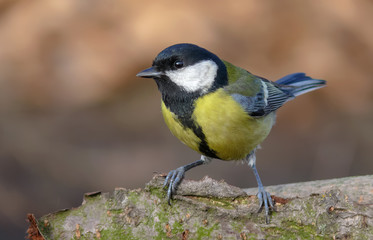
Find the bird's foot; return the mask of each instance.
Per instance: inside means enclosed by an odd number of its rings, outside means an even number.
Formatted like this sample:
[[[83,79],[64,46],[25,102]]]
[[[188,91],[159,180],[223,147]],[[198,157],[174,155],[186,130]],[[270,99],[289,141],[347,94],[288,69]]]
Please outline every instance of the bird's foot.
[[[185,172],[185,167],[180,167],[178,168],[170,171],[165,179],[163,187],[168,187],[167,194],[167,200],[169,205],[171,205],[170,200],[171,202],[172,196],[176,192],[177,188],[181,182],[184,176]]]
[[[259,187],[257,196],[259,201],[260,206],[259,207],[259,211],[261,210],[263,206],[264,206],[266,218],[266,222],[268,225],[270,221],[269,212],[269,208],[274,209],[274,205],[270,194],[269,193],[265,191],[264,187]]]

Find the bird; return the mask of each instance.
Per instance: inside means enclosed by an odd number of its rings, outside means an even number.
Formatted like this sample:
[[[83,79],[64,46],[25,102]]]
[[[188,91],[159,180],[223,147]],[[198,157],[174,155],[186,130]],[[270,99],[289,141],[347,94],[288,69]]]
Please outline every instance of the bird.
[[[174,136],[190,148],[201,154],[200,159],[170,171],[164,180],[164,188],[167,188],[167,200],[169,204],[178,187],[184,178],[185,172],[197,166],[209,163],[214,159],[229,161],[243,161],[247,163],[254,173],[258,187],[259,210],[265,208],[265,221],[269,224],[270,210],[274,211],[274,204],[270,194],[266,191],[259,176],[256,166],[256,152],[260,145],[267,136],[275,123],[277,110],[287,102],[302,94],[318,89],[326,85],[326,81],[309,77],[302,73],[295,73],[287,75],[274,82],[255,75],[246,70],[221,59],[216,55],[206,49],[190,43],[180,43],[168,47],[161,51],[155,58],[151,67],[140,72],[135,76],[145,78],[154,78],[161,95],[161,109],[166,124]]]

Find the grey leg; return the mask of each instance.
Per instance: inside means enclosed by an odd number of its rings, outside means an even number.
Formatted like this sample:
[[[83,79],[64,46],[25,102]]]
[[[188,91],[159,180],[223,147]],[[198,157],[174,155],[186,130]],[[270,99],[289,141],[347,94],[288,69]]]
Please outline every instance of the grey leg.
[[[207,157],[202,155],[200,160],[198,160],[192,163],[178,168],[169,172],[165,180],[163,187],[164,187],[168,186],[167,197],[168,204],[171,205],[170,200],[172,199],[172,195],[176,193],[177,188],[181,182],[184,177],[186,171],[190,170],[190,169],[200,165],[210,163],[211,159]]]
[[[254,149],[247,157],[248,163],[249,165],[253,171],[254,175],[255,175],[258,186],[258,192],[257,196],[259,201],[260,206],[259,207],[259,211],[264,205],[266,217],[266,222],[268,225],[269,221],[269,205],[273,210],[274,208],[273,202],[269,193],[265,191],[257,170],[256,167],[256,158],[255,151]]]

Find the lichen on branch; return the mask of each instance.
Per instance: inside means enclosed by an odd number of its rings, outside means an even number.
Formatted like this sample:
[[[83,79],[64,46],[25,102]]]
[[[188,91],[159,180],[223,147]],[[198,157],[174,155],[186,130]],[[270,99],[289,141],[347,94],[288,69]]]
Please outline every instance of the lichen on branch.
[[[199,181],[184,180],[177,192],[171,206],[167,205],[165,190],[161,187],[165,176],[157,175],[142,189],[129,190],[122,188],[117,188],[111,193],[91,193],[84,196],[83,204],[77,208],[52,213],[35,220],[40,234],[46,239],[145,239],[180,239],[290,239],[294,238],[309,239],[339,238],[350,239],[373,239],[373,176],[365,176],[273,186],[267,188],[275,202],[276,210],[272,213],[270,224],[265,224],[265,217],[263,212],[258,211],[258,204],[254,189],[241,189],[207,177]]]

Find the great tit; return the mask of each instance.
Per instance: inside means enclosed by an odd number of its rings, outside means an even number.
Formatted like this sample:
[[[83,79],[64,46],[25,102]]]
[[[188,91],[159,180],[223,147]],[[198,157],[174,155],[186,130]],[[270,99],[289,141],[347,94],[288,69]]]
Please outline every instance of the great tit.
[[[164,187],[168,186],[167,195],[168,204],[184,176],[185,172],[192,168],[209,162],[213,159],[218,159],[226,161],[237,160],[246,161],[253,171],[258,185],[258,197],[260,205],[259,209],[265,207],[266,222],[269,223],[269,208],[274,208],[271,196],[264,188],[256,168],[256,150],[261,142],[266,138],[275,122],[276,112],[283,104],[299,95],[325,86],[325,81],[311,78],[302,73],[293,73],[273,82],[253,74],[222,59],[205,49],[193,44],[182,43],[171,46],[160,52],[156,57],[151,67],[138,73],[138,77],[154,79],[162,96],[161,107],[164,119],[171,132],[183,143],[201,154],[201,158],[197,161],[170,171],[165,180]]]

